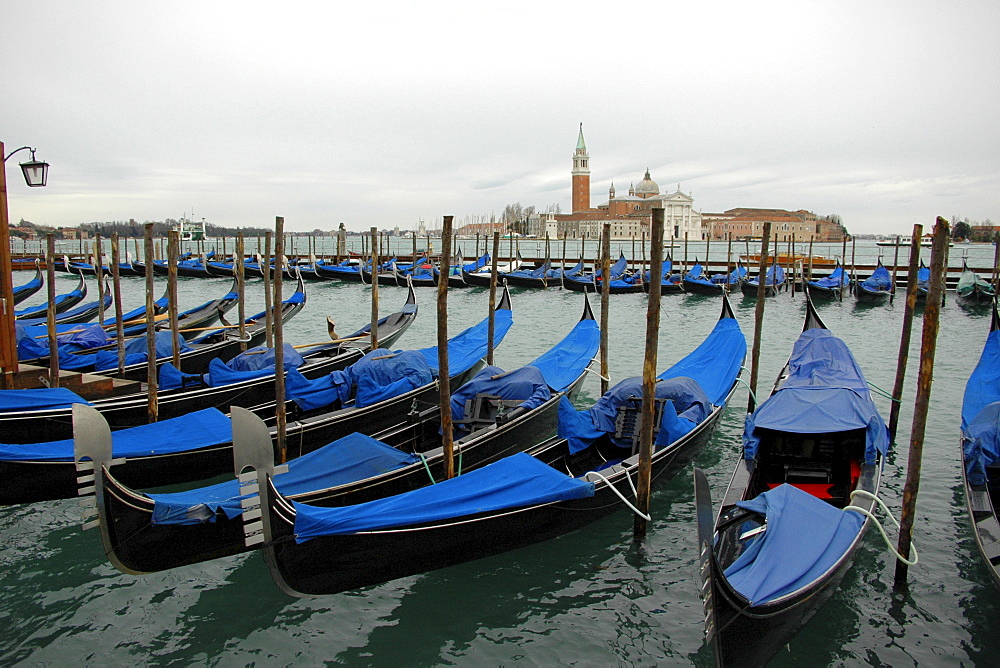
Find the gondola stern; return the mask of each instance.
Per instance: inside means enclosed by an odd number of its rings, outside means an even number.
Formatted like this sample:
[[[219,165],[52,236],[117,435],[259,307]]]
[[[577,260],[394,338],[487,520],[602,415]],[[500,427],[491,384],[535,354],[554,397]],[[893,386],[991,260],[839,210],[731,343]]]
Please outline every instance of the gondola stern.
[[[806,291],[805,298],[807,311],[802,332],[812,329],[828,329],[824,322],[822,320],[816,308],[808,291]]]
[[[699,554],[699,569],[701,586],[700,595],[703,602],[704,636],[705,642],[713,648],[716,665],[721,665],[721,651],[715,595],[716,588],[717,568],[713,552],[714,538],[714,510],[712,504],[710,486],[706,475],[702,469],[695,467],[694,472],[694,484]]]
[[[583,314],[580,321],[589,320],[595,320],[595,318],[589,299],[588,295],[586,291],[584,291],[584,305]]]
[[[512,310],[510,292],[506,280],[503,282],[503,292],[495,310]]]
[[[723,289],[722,296],[722,308],[720,318],[720,320],[730,318],[735,320],[736,317],[730,301],[728,298],[728,292]]]
[[[990,332],[1000,330],[1000,314],[998,314],[997,299],[995,296],[992,301],[992,312],[991,325]]]

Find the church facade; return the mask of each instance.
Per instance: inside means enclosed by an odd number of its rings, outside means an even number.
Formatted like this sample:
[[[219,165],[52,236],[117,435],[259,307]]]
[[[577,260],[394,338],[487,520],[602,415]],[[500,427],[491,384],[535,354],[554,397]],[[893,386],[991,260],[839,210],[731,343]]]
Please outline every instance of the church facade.
[[[571,170],[572,198],[572,212],[568,214],[541,214],[540,235],[580,237],[598,238],[605,224],[610,224],[612,239],[626,239],[648,237],[652,210],[659,207],[664,210],[664,239],[683,239],[686,234],[689,239],[698,240],[703,238],[701,214],[693,209],[693,197],[678,190],[671,193],[662,193],[647,169],[641,181],[630,186],[626,195],[618,195],[613,182],[609,188],[608,199],[595,207],[591,207],[590,162],[581,124]]]

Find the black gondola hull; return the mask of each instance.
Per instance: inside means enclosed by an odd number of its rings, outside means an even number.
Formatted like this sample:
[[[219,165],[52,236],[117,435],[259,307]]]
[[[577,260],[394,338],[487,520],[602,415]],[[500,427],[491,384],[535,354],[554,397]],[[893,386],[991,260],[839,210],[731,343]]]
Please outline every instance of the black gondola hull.
[[[505,552],[556,537],[581,528],[623,507],[619,497],[605,485],[599,485],[593,497],[462,517],[451,521],[339,536],[325,536],[296,545],[287,512],[283,513],[280,504],[274,502],[272,489],[266,493],[273,498],[269,505],[273,540],[266,550],[266,559],[273,576],[284,591],[298,595],[323,595],[352,590]],[[685,465],[710,438],[725,407],[718,408],[690,433],[674,444],[654,454],[652,469],[653,481],[661,483],[669,478],[667,474]],[[532,450],[544,461],[546,449],[565,448],[565,441],[555,440]],[[616,479],[619,489],[629,495],[628,484],[623,477]]]

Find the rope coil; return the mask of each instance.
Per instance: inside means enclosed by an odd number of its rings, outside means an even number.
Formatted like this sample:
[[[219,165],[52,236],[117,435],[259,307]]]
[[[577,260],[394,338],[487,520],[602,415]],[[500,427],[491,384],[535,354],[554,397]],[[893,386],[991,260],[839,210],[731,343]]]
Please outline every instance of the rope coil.
[[[913,566],[918,564],[919,560],[919,556],[915,546],[911,539],[911,549],[913,553],[913,559],[909,560],[903,557],[892,545],[884,529],[878,519],[869,510],[853,505],[848,505],[842,510],[847,511],[854,511],[872,520],[884,539],[886,545],[899,561],[908,566]],[[900,524],[891,513],[886,505],[879,497],[864,490],[853,490],[850,495],[850,500],[853,502],[855,495],[861,496],[877,502],[881,508],[897,528],[900,529]]]

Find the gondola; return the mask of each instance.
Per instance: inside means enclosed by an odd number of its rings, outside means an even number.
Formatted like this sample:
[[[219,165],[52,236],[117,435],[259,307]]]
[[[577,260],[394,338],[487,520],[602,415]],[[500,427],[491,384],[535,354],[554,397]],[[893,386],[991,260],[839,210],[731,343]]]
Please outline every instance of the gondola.
[[[115,566],[126,573],[151,572],[243,552],[260,546],[245,544],[239,486],[236,480],[177,494],[147,495],[128,488],[116,478],[105,428],[97,415],[84,418],[98,426],[88,428],[77,422],[77,459],[88,458],[95,463],[95,495],[105,551]],[[584,316],[572,332],[549,352],[523,369],[492,380],[501,370],[489,366],[453,394],[453,405],[464,406],[467,398],[474,421],[457,421],[455,449],[463,471],[470,471],[555,433],[559,400],[578,391],[599,344],[599,331],[588,304]],[[277,478],[278,486],[294,500],[324,506],[339,506],[423,487],[444,476],[439,413],[437,406],[414,413],[399,412],[394,426],[370,437],[355,432],[289,462],[289,475]],[[264,432],[271,443],[272,458],[276,458],[275,431]],[[236,471],[244,468],[237,451]],[[234,410],[234,425],[240,421]]]
[[[783,267],[775,261],[765,273],[764,297],[776,296],[781,288],[785,285],[786,278]],[[740,287],[742,292],[745,297],[749,297],[756,298],[758,294],[759,282],[759,275],[752,278],[748,277],[740,282]]]
[[[856,300],[861,303],[870,303],[877,304],[887,302],[894,288],[891,276],[888,271],[883,265],[879,258],[876,268],[870,277],[854,284]]]
[[[967,383],[964,394],[961,417],[963,476],[967,508],[978,548],[995,586],[1000,587],[1000,524],[995,510],[1000,506],[1000,440],[997,435],[1000,412],[1000,319],[994,302],[989,333],[979,360]]]
[[[981,278],[967,266],[967,262],[963,258],[963,268],[956,287],[958,303],[964,305],[979,305],[992,303],[996,295],[994,288],[989,282]]]
[[[662,264],[661,291],[661,295],[683,293],[684,289],[681,275],[673,272],[672,256],[668,253]],[[650,275],[650,271],[647,270],[644,274],[644,291],[649,293]]]
[[[40,262],[35,260],[35,277],[26,283],[13,288],[13,302],[15,305],[20,303],[29,297],[33,295],[44,285],[44,281],[40,267]]]
[[[216,386],[177,387],[158,393],[159,419],[166,419],[212,407],[249,406],[259,407],[263,414],[274,413],[274,378],[272,374],[243,379]],[[34,407],[22,406],[18,402],[22,395],[4,397],[5,403],[0,411],[0,444],[27,444],[72,438],[71,403],[80,399],[58,397],[45,405],[36,399]],[[352,335],[310,348],[301,355],[305,363],[295,371],[306,379],[325,377],[356,362],[370,350],[370,323]],[[114,431],[147,423],[148,397],[144,391],[138,394],[94,400],[91,404],[99,409]],[[386,347],[393,345],[415,319],[417,312],[414,293],[409,291],[406,303],[400,311],[378,320],[379,346]],[[7,468],[33,470],[28,461],[0,461],[0,475],[16,480],[22,473],[12,474]],[[0,504],[22,502],[3,499],[20,498],[20,493],[12,487],[6,491],[0,485]],[[322,426],[316,421],[311,421],[304,429]]]
[[[695,471],[698,537],[706,612],[706,635],[715,648],[718,666],[762,666],[815,612],[831,594],[849,566],[866,529],[880,482],[883,462],[889,447],[888,430],[872,399],[867,382],[849,349],[824,326],[808,296],[805,326],[768,399],[746,418],[742,452],[714,524],[708,481],[701,470]]]
[[[462,275],[467,286],[478,287],[490,287],[492,267],[488,267],[484,265],[479,270],[473,271],[468,271],[463,266]],[[509,273],[519,270],[523,264],[523,260],[518,250],[515,259],[507,263],[498,263],[497,270],[498,276],[502,273]]]
[[[804,288],[813,300],[820,299],[842,299],[844,294],[850,290],[850,280],[843,268],[838,259],[836,266],[829,276],[816,279],[803,281]]]
[[[490,254],[484,254],[472,262],[465,264],[461,252],[459,252],[458,271],[454,271],[449,277],[449,287],[458,288],[470,287],[465,280],[465,271],[473,273],[483,269],[490,263]]]
[[[55,319],[56,325],[88,323],[99,315],[102,304],[105,310],[110,308],[113,302],[110,287],[105,278],[103,294],[101,299],[81,305],[58,314]],[[43,325],[47,323],[47,318],[43,313],[42,317],[32,319],[20,318],[17,322],[25,326],[38,325]]]
[[[85,277],[81,272],[79,275],[79,282],[76,288],[70,292],[56,297],[54,301],[56,316],[72,309],[82,302],[87,297],[87,286]],[[27,308],[20,311],[15,311],[15,320],[28,320],[43,319],[47,317],[48,303]]]
[[[405,285],[407,280],[399,277],[395,267],[397,259],[394,257],[384,262],[380,263],[377,275],[378,281],[380,285],[392,286]],[[373,282],[373,274],[370,264],[361,268],[362,282],[369,285]]]
[[[616,386],[592,408],[612,422],[610,428],[576,412],[567,399],[561,399],[559,427],[560,436],[456,478],[402,494],[339,508],[324,508],[291,502],[276,491],[268,471],[267,448],[259,446],[254,461],[261,497],[265,562],[282,591],[295,596],[325,595],[355,589],[496,554],[568,533],[622,508],[634,508],[632,481],[639,464],[634,448],[641,381],[633,378]],[[660,375],[656,402],[661,413],[652,463],[653,481],[661,483],[708,441],[735,388],[747,345],[727,303],[723,315],[708,338],[690,355]],[[564,420],[577,428],[564,438]],[[263,442],[258,436],[242,442]],[[613,419],[618,407],[622,420]]]
[[[574,291],[583,292],[601,292],[602,268],[598,267],[593,272],[573,277],[564,277],[562,282],[563,288]],[[614,287],[615,281],[621,281],[626,275],[629,263],[622,252],[620,256],[610,268],[608,274],[611,279],[610,286]],[[641,282],[638,290],[641,290]]]
[[[363,282],[361,270],[363,261],[347,260],[338,264],[330,264],[319,262],[313,265],[313,270],[318,278],[326,280],[339,280],[351,282]]]
[[[925,302],[930,290],[930,271],[921,259],[917,275],[917,302]]]
[[[180,261],[176,262],[177,277],[204,278],[214,276],[208,272],[206,265],[206,261],[200,258]],[[169,275],[169,261],[165,260],[160,260],[153,263],[154,273],[164,276]]]
[[[530,269],[523,268],[509,272],[498,273],[498,281],[506,281],[508,286],[534,289],[544,289],[559,285],[558,274],[551,269],[551,262],[547,257],[541,265]]]
[[[724,292],[731,292],[740,285],[747,275],[746,269],[738,261],[736,268],[727,274],[719,273],[709,277],[705,272],[700,262],[695,258],[695,264],[688,272],[684,273],[682,280],[683,291],[697,295],[716,296]]]
[[[267,312],[261,312],[245,318],[243,338],[238,327],[229,326],[202,333],[183,345],[179,353],[180,369],[189,374],[208,372],[212,360],[228,361],[246,348],[253,348],[262,344],[266,338]],[[138,349],[136,353],[126,354],[125,367],[120,373],[117,366],[117,351],[112,342],[102,351],[77,351],[66,356],[60,355],[60,367],[66,369],[140,381],[146,380],[148,371],[146,340],[141,338],[133,340]],[[304,285],[300,277],[295,292],[282,302],[281,313],[282,322],[286,323],[304,308],[307,300]],[[172,348],[166,336],[166,348],[157,360],[157,367],[172,361]]]

